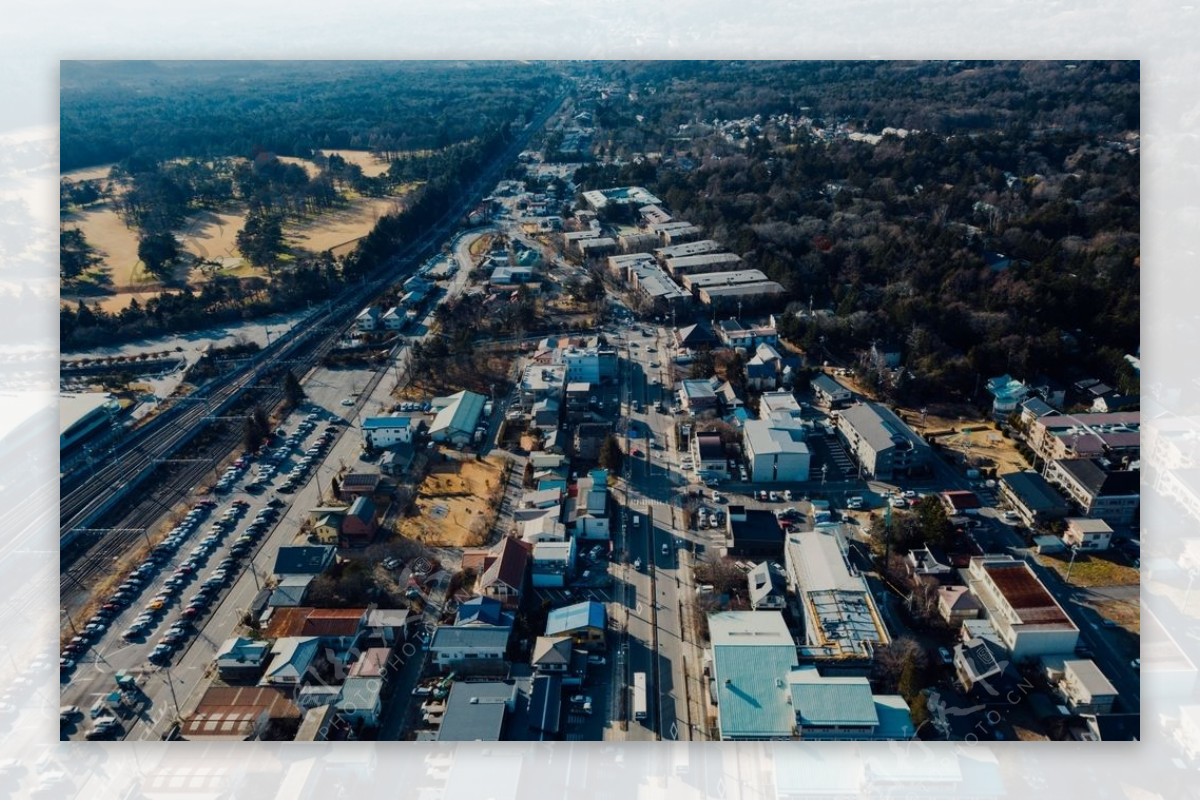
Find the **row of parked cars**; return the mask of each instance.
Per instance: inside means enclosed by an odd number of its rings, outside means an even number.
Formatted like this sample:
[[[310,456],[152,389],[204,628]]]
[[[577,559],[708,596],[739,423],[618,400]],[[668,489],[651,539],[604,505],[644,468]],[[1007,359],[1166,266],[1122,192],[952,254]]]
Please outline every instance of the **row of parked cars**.
[[[164,540],[154,547],[143,562],[136,567],[104,602],[97,611],[66,645],[60,657],[60,677],[65,679],[74,668],[77,658],[106,633],[113,620],[135,601],[148,584],[159,574],[164,566],[187,538],[191,536],[216,504],[209,499],[196,504],[175,527],[170,530]]]
[[[288,493],[294,492],[307,477],[308,473],[331,444],[339,429],[337,425],[329,424],[313,445],[306,449],[303,455],[288,473],[286,479],[278,489],[279,492]],[[273,464],[280,464],[291,454],[292,450],[300,447],[304,438],[316,428],[318,416],[311,413],[299,426],[297,432],[288,437],[284,445],[279,448],[269,457]]]

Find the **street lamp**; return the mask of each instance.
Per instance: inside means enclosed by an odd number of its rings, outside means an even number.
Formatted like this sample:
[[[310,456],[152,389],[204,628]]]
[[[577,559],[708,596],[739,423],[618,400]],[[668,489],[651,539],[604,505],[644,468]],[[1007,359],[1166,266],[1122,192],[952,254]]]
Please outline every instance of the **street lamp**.
[[[1079,549],[1078,545],[1071,545],[1071,556],[1068,568],[1064,581],[1069,582],[1071,572],[1077,553]]]

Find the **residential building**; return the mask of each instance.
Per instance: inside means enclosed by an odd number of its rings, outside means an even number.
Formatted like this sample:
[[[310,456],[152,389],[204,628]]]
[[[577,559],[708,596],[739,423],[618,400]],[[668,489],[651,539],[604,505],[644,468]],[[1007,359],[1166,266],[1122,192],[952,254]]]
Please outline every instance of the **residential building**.
[[[926,546],[924,547],[911,549],[905,558],[912,576],[930,576],[936,578],[946,577],[952,574],[953,568],[946,557],[939,551]]]
[[[572,538],[564,541],[540,541],[533,544],[531,571],[532,586],[541,588],[548,587],[565,587],[574,572],[576,556],[576,540]]]
[[[993,637],[987,636],[967,639],[955,645],[952,660],[957,678],[966,692],[971,692],[980,687],[991,696],[999,693],[996,687],[1012,669],[1011,660],[999,640]]]
[[[1008,556],[1000,557],[972,557],[967,572],[968,587],[981,604],[1001,643],[1014,661],[1050,654],[1073,652],[1078,640],[1079,630],[1026,563]]]
[[[559,349],[557,357],[559,361],[566,369],[566,382],[586,382],[593,385],[605,383],[615,380],[617,373],[617,349],[609,344],[596,343],[585,347],[570,346]]]
[[[752,610],[782,610],[786,605],[786,577],[775,567],[775,563],[764,561],[755,566],[747,575],[749,598]]]
[[[566,674],[571,666],[574,649],[574,640],[569,636],[538,636],[535,642],[531,658],[531,663],[536,672],[559,674]]]
[[[477,568],[479,577],[476,583],[477,594],[498,599],[507,608],[514,608],[518,605],[526,579],[526,573],[530,557],[530,550],[518,540],[512,537],[503,537],[492,549],[485,551],[463,552],[463,567],[473,566]]]
[[[518,388],[522,405],[529,407],[548,398],[560,399],[567,383],[567,369],[565,365],[559,364],[540,364],[534,363],[525,368]]]
[[[402,312],[400,308],[393,306],[386,311],[380,319],[381,329],[392,331],[402,329],[407,319]]]
[[[533,677],[526,718],[529,740],[556,740],[562,737],[563,685],[566,683],[561,675],[541,673]]]
[[[594,601],[585,601],[557,609],[551,610],[547,619],[545,635],[549,637],[567,636],[571,637],[576,646],[591,650],[604,649],[607,620],[607,614],[604,604]]]
[[[1077,518],[1067,518],[1066,523],[1066,529],[1063,536],[1064,543],[1068,546],[1074,546],[1084,551],[1102,551],[1110,547],[1113,530],[1105,521],[1099,519]]]
[[[382,708],[382,695],[385,683],[382,677],[351,676],[347,678],[343,684],[335,709],[344,720],[354,725],[373,729],[379,725]]]
[[[1064,518],[1069,512],[1068,504],[1062,497],[1042,476],[1032,471],[1021,471],[1001,475],[999,481],[999,494],[1001,499],[1014,510],[1025,526],[1032,527],[1047,522]]]
[[[254,640],[243,637],[235,637],[226,640],[217,652],[214,659],[220,677],[227,682],[239,682],[258,679],[271,653],[271,643],[264,640]]]
[[[691,439],[691,453],[694,463],[696,472],[704,476],[726,478],[728,468],[726,452],[719,432],[705,431],[694,434]]]
[[[653,260],[649,253],[661,243],[660,236],[653,232],[641,230],[632,230],[620,234],[617,238],[619,249],[624,254],[633,254],[644,256],[648,259]]]
[[[710,348],[720,342],[714,332],[707,324],[702,322],[675,329],[674,336],[676,346],[681,349],[703,349]]]
[[[726,555],[778,559],[783,549],[784,541],[784,531],[775,515],[766,510],[748,509],[744,505],[732,504],[727,506],[725,551]]]
[[[760,281],[751,283],[712,285],[699,288],[696,294],[701,303],[718,311],[740,309],[744,306],[747,310],[762,303],[785,295],[786,291],[782,285],[773,281]],[[707,257],[694,257],[700,260]]]
[[[965,490],[954,490],[941,493],[939,497],[948,515],[953,516],[975,514],[983,505],[975,493]]]
[[[471,741],[494,742],[502,741],[506,718],[515,711],[518,694],[516,681],[459,681],[452,684],[437,737],[440,742]]]
[[[930,448],[927,444],[892,411],[881,404],[870,402],[860,402],[838,413],[838,430],[849,452],[858,462],[863,474],[873,479],[887,481],[902,477],[918,475],[928,470]]]
[[[758,419],[766,421],[768,420],[790,418],[798,421],[802,419],[803,408],[792,392],[787,391],[762,392],[759,402]]]
[[[336,658],[342,658],[354,648],[366,631],[367,608],[341,608],[333,609],[306,607],[274,608],[264,626],[264,637],[275,639],[289,637],[320,637],[322,647],[330,649]]]
[[[1063,662],[1063,676],[1057,688],[1073,714],[1089,714],[1094,715],[1111,713],[1118,696],[1117,690],[1094,662],[1089,659],[1070,659]]]
[[[341,548],[364,547],[373,540],[377,530],[376,509],[374,501],[370,497],[359,496],[353,502],[343,518],[339,537],[339,544]]]
[[[438,412],[430,428],[430,435],[433,440],[439,442],[449,442],[460,448],[470,442],[474,432],[479,423],[487,397],[480,394],[464,390],[446,397],[436,398],[432,401],[432,408]]]
[[[315,576],[324,572],[335,562],[336,548],[328,545],[285,546],[278,548],[272,572],[278,576],[298,575]]]
[[[458,627],[481,626],[505,626],[512,628],[514,621],[513,613],[505,609],[501,603],[494,598],[476,596],[461,603],[458,609],[454,625]]]
[[[973,620],[979,617],[982,610],[982,606],[969,591],[967,587],[960,585],[938,587],[938,612],[942,619],[952,627],[958,626],[967,620]]]
[[[272,731],[277,732],[272,739],[288,739],[298,729],[302,716],[300,709],[282,690],[269,687],[229,687],[211,686],[203,695],[193,711],[184,717],[179,729],[179,739],[194,741],[242,741],[262,739]]]
[[[583,201],[590,209],[597,212],[610,205],[633,205],[638,208],[650,205],[661,205],[662,201],[653,195],[643,187],[635,186],[626,186],[587,191],[582,194]]]
[[[852,401],[853,396],[850,390],[843,386],[827,373],[819,372],[812,377],[811,386],[817,404],[828,409],[840,408]]]
[[[694,296],[698,296],[701,289],[723,286],[735,286],[768,282],[767,276],[759,270],[755,269],[684,275],[680,281],[681,286]]]
[[[585,260],[606,257],[618,251],[618,241],[611,237],[600,236],[580,239],[574,243],[575,248]]]
[[[582,541],[592,540],[607,541],[611,536],[610,520],[608,514],[608,470],[596,469],[577,481],[573,520],[575,528],[573,536]]]
[[[1041,398],[1036,396],[1027,399],[1020,403],[1019,408],[1019,419],[1022,425],[1026,427],[1030,426],[1033,422],[1047,415],[1057,414],[1057,410]]]
[[[789,423],[759,420],[748,420],[743,426],[743,442],[751,478],[755,482],[803,482],[808,480],[811,456],[806,441],[804,428]]]
[[[530,424],[533,428],[545,430],[556,430],[559,426],[561,415],[561,404],[556,398],[546,398],[533,404],[530,411]]]
[[[320,640],[316,637],[279,637],[271,648],[271,660],[259,682],[262,686],[299,687],[315,675],[314,663],[319,659]]]
[[[371,417],[365,418],[362,422],[363,441],[365,446],[372,449],[387,449],[402,443],[411,444],[413,440],[414,429],[412,419],[407,416],[394,416]]]
[[[703,235],[703,230],[698,226],[682,221],[673,221],[652,226],[652,230],[657,231],[661,244],[668,246],[699,240]]]
[[[852,572],[841,549],[835,526],[821,525],[814,529],[786,534],[784,557],[789,585],[796,596],[802,613],[805,632],[803,653],[810,658],[871,660],[875,648],[890,643],[890,637],[865,580],[856,571]]]
[[[428,648],[436,668],[442,672],[453,671],[460,674],[475,675],[502,675],[506,670],[505,654],[512,629],[507,626],[447,626],[443,625],[436,628],[430,640]]]
[[[718,413],[720,406],[720,402],[710,379],[684,379],[680,384],[679,396],[681,408],[689,414],[695,416],[712,416]]]
[[[1060,488],[1085,517],[1101,519],[1111,524],[1122,525],[1131,523],[1137,518],[1140,506],[1140,470],[1107,470],[1099,459],[1066,459],[1051,462],[1046,471],[1046,480]]]
[[[371,497],[378,492],[382,477],[379,473],[357,472],[352,472],[341,476],[338,482],[338,498],[344,501],[351,502],[358,497]]]
[[[278,607],[288,606],[295,607],[304,605],[308,590],[316,576],[300,575],[287,575],[279,578],[277,584],[270,592],[269,606]]]
[[[722,251],[722,245],[716,241],[711,240],[701,240],[671,245],[655,249],[652,253],[661,265],[665,267],[669,259],[707,254]]]
[[[722,252],[687,256],[680,256],[665,259],[665,268],[670,275],[677,280],[681,280],[683,276],[692,274],[731,271],[738,270],[742,263],[741,257],[731,253]]]
[[[1140,412],[1117,412],[1111,413],[1066,414],[1047,415],[1034,420],[1028,427],[1027,440],[1030,447],[1038,457],[1047,462],[1064,459],[1108,457],[1113,458],[1136,458],[1140,450]]]
[[[361,311],[355,318],[354,327],[361,332],[374,332],[379,326],[379,308],[372,306],[368,306]]]
[[[632,280],[633,271],[637,269],[652,269],[659,266],[654,257],[643,252],[635,252],[623,246],[625,254],[610,256],[607,260],[607,264],[610,275],[616,279],[624,282]]]
[[[737,319],[731,318],[717,322],[716,327],[716,333],[721,343],[730,348],[740,348],[750,351],[763,342],[774,346],[778,344],[778,333],[773,323],[748,325]]]
[[[368,612],[366,622],[366,633],[370,641],[374,643],[381,643],[385,648],[373,648],[368,651],[385,650],[394,646],[406,638],[410,621],[409,610],[405,609],[370,608]]]

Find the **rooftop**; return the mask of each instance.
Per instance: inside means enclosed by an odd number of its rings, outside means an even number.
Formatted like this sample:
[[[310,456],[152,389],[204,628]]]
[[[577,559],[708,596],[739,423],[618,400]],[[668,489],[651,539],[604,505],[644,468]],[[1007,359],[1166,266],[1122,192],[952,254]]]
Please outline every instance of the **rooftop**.
[[[1140,491],[1140,471],[1128,470],[1107,472],[1095,459],[1068,459],[1056,461],[1057,466],[1087,489],[1092,495],[1103,496],[1137,495]]]
[[[1059,493],[1038,473],[1031,471],[1021,471],[1001,475],[1000,478],[1022,502],[1034,512],[1066,509],[1066,503]]]
[[[726,738],[756,738],[791,737],[794,729],[793,707],[789,705],[785,677],[797,664],[797,650],[782,616],[778,611],[760,612],[721,612],[708,615],[712,647],[714,679],[721,733]]]
[[[880,722],[868,678],[855,676],[822,676],[816,667],[809,666],[790,671],[787,679],[796,716],[802,726],[828,727],[833,726],[876,726]]]
[[[1095,663],[1090,659],[1064,660],[1064,670],[1072,672],[1080,685],[1091,696],[1118,695],[1118,691]]]
[[[1069,618],[1025,562],[1009,559],[1005,560],[976,557],[971,560],[973,568],[977,562],[998,589],[1014,612],[1019,616],[1021,624],[1052,625],[1064,625],[1074,627]]]
[[[438,741],[500,741],[507,710],[510,705],[514,704],[517,690],[515,682],[469,682],[459,681],[452,685],[447,701],[447,708],[438,735]]]
[[[921,439],[893,412],[881,403],[861,402],[841,411],[840,419],[850,426],[871,448],[877,452],[905,442],[921,447],[927,447]]]
[[[436,628],[430,642],[430,650],[453,649],[467,647],[490,648],[503,652],[506,648],[512,629],[508,626],[472,625],[466,626],[447,626],[443,625]]]
[[[809,449],[805,441],[804,431],[798,428],[782,427],[778,423],[761,420],[746,420],[743,429],[747,444],[756,456],[766,454],[808,454]]]
[[[546,629],[546,635],[551,636],[586,628],[605,628],[607,618],[604,604],[594,601],[584,601],[567,607],[551,610],[547,618]]]

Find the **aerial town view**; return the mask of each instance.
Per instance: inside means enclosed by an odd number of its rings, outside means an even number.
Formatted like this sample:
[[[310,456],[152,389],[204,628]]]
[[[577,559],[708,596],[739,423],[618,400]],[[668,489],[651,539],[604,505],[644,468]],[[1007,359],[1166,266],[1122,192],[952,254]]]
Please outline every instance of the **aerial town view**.
[[[1126,741],[1139,739],[1141,628],[1161,639],[1162,624],[1140,613],[1139,68],[1137,62],[98,62],[61,63],[60,730],[61,740],[314,741]]]

